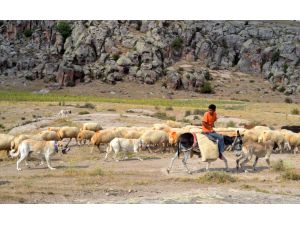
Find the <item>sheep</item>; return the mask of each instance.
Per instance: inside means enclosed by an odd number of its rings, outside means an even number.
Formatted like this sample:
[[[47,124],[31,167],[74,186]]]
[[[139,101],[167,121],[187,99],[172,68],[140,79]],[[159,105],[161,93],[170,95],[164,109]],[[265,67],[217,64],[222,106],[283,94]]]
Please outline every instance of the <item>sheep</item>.
[[[266,130],[262,132],[259,137],[258,140],[259,143],[265,142],[269,140],[271,140],[275,142],[278,146],[278,148],[280,151],[281,154],[284,146],[285,140],[285,139],[283,135],[280,131]]]
[[[271,140],[268,140],[268,141],[261,143],[254,142],[250,141],[243,143],[243,146],[241,151],[235,151],[235,153],[238,158],[236,161],[236,166],[237,172],[240,164],[240,166],[244,172],[248,172],[244,167],[245,163],[246,163],[251,160],[253,155],[255,156],[255,160],[253,166],[253,171],[257,170],[256,169],[255,167],[259,158],[265,157],[265,159],[267,163],[269,168],[270,168],[270,157],[275,144],[275,142]],[[239,161],[242,160],[241,162]]]
[[[91,149],[91,153],[93,152],[94,148],[94,146],[98,146],[97,147],[101,153],[100,146],[101,143],[107,144],[116,137],[120,137],[119,131],[115,129],[105,129],[107,130],[102,130],[95,132],[91,139],[91,144],[92,142],[93,148]]]
[[[79,144],[83,144],[81,143],[84,142],[84,145],[88,139],[91,143],[91,139],[92,137],[95,133],[94,131],[86,130],[81,130],[78,134],[77,139],[79,142]]]
[[[156,130],[162,130],[167,128],[168,129],[172,128],[171,127],[165,124],[156,123],[158,124],[153,124],[153,129]]]
[[[66,146],[70,143],[72,138],[75,138],[76,142],[76,144],[78,144],[77,139],[78,134],[80,130],[78,130],[80,129],[76,127],[72,127],[64,126],[66,127],[61,127],[57,132],[57,134],[60,139],[61,140],[65,138],[70,138],[70,139]]]
[[[32,135],[26,135],[22,134],[17,136],[11,141],[11,150],[15,151],[19,148],[18,147],[22,141],[28,139],[32,137]]]
[[[9,158],[10,154],[9,156],[9,152],[11,149],[11,143],[15,137],[12,135],[4,134],[0,134],[0,152],[1,150],[5,150],[7,151],[7,155]]]
[[[165,152],[166,147],[169,142],[169,138],[167,133],[163,131],[159,130],[150,130],[145,132],[144,132],[142,136],[139,138],[143,140],[143,144],[149,147],[149,145],[154,145],[163,146]]]
[[[84,123],[82,126],[81,130],[88,130],[93,131],[95,132],[103,129],[99,123]]]
[[[56,132],[60,130],[62,128],[60,127],[48,127],[48,131],[55,131]]]
[[[59,141],[61,140],[57,133],[58,132],[52,131],[41,131],[40,133],[32,137],[32,139],[38,139],[46,141],[50,141],[54,140],[55,141]]]
[[[129,152],[130,151],[135,153],[136,154],[137,154],[139,149],[141,149],[143,143],[141,139],[132,139],[118,138],[114,138],[109,144],[106,151],[106,155],[104,160],[107,160],[109,154],[113,151],[115,152],[115,156],[114,157],[115,161],[119,161],[117,158],[118,153],[121,151]],[[144,161],[139,157],[137,158],[141,161]]]
[[[254,142],[258,142],[258,139],[261,134],[261,131],[257,130],[254,130],[250,129],[252,130],[247,130],[241,135],[243,135],[243,139],[245,142],[250,141]]]
[[[268,127],[266,126],[256,126],[251,129],[263,131],[268,130],[272,130]]]
[[[281,133],[283,133],[283,135],[286,141],[285,144],[285,148],[289,149],[287,150],[292,150],[294,147],[293,152],[295,155],[298,151],[299,150],[298,147],[300,147],[300,133],[295,133],[288,130],[281,130]]]

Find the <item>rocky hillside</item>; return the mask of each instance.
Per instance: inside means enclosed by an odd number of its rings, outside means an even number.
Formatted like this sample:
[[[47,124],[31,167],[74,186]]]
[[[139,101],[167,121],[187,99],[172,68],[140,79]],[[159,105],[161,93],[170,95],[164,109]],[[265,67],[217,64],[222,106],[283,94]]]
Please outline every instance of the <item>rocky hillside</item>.
[[[73,86],[80,82],[91,82],[95,79],[100,79],[105,82],[113,84],[118,81],[126,80],[148,84],[152,84],[161,79],[164,86],[171,89],[183,89],[202,92],[210,92],[209,82],[211,78],[207,69],[232,69],[255,75],[262,75],[273,84],[273,89],[283,92],[288,95],[300,92],[300,23],[292,21],[70,21],[66,22],[58,21],[0,21],[0,76],[14,76],[29,80],[42,79],[47,83],[51,82],[56,83],[60,86]],[[177,66],[179,62],[185,62],[185,65]],[[194,67],[196,61],[201,67]]]

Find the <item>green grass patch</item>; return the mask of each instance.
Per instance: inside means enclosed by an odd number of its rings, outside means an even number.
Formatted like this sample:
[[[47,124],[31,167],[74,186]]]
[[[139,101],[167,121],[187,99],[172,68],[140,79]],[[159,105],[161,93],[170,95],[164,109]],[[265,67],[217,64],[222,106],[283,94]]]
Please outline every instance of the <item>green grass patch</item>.
[[[50,93],[42,95],[36,94],[30,92],[8,91],[0,91],[0,101],[18,101],[41,102],[96,102],[117,103],[126,104],[147,105],[158,106],[159,110],[159,106],[168,107],[166,106],[180,107],[206,108],[210,104],[214,103],[214,104],[218,105],[218,108],[224,108],[225,106],[238,105],[243,105],[246,103],[241,101],[223,100],[213,100],[205,98],[199,99],[169,99],[147,98],[142,99],[124,98],[113,98],[94,96],[79,96],[62,94],[54,93]]]
[[[292,170],[287,170],[289,171],[285,171],[281,176],[282,179],[285,180],[292,180],[296,181],[300,180],[300,173]]]
[[[273,171],[278,172],[283,172],[288,171],[291,167],[284,161],[280,159],[281,160],[278,160],[272,163],[272,167],[271,165]]]
[[[90,114],[90,112],[86,111],[81,111],[77,114],[79,115],[83,115]]]

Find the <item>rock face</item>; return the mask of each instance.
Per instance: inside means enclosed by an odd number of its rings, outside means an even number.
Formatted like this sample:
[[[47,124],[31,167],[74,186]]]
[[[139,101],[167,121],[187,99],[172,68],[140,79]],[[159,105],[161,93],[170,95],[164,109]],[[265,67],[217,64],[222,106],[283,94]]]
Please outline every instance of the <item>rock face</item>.
[[[247,73],[255,75],[261,74],[274,85],[274,90],[279,88],[287,94],[293,94],[300,90],[300,23],[295,21],[186,21],[68,21],[72,31],[69,37],[65,38],[57,26],[60,21],[0,21],[0,75],[9,76],[23,76],[29,80],[42,79],[46,82],[57,82],[62,86],[74,86],[78,82],[90,82],[94,79],[99,79],[112,84],[125,79],[150,85],[161,79],[166,87],[172,89],[183,89],[199,91],[207,80],[206,71],[184,70],[173,69],[175,63],[179,61],[196,62],[211,69],[234,69]]]

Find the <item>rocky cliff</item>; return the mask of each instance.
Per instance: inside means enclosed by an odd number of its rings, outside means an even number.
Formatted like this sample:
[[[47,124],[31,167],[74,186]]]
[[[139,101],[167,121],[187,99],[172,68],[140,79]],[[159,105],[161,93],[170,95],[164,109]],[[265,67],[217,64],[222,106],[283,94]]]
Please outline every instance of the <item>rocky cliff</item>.
[[[165,87],[175,89],[186,89],[196,91],[200,91],[210,78],[209,73],[206,68],[215,69],[233,69],[254,75],[262,75],[272,83],[274,88],[287,94],[292,94],[300,92],[300,23],[295,21],[70,21],[66,22],[56,21],[0,21],[0,76],[11,76],[24,77],[28,80],[42,79],[46,82],[58,82],[60,86],[74,86],[78,82],[91,82],[95,79],[101,79],[105,82],[113,84],[118,81],[127,80],[151,84],[162,78]],[[195,63],[203,67],[175,67],[176,63],[181,61]]]

